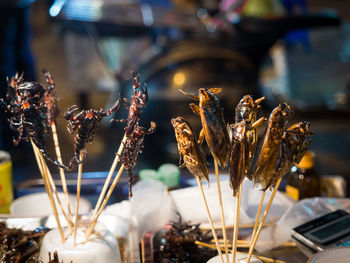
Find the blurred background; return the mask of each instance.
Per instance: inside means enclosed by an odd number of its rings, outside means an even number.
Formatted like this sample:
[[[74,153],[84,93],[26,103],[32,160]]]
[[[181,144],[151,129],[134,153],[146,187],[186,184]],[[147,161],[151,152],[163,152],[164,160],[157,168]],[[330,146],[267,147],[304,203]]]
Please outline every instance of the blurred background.
[[[157,123],[156,133],[145,137],[145,148],[139,158],[135,171],[145,168],[155,169],[163,163],[178,163],[178,154],[174,133],[170,121],[172,117],[183,116],[199,133],[201,121],[189,109],[190,99],[178,92],[179,88],[194,93],[199,87],[221,87],[224,91],[218,95],[225,110],[225,120],[231,124],[234,120],[234,108],[243,95],[250,94],[255,98],[266,96],[261,115],[268,117],[272,109],[283,101],[291,105],[293,113],[290,123],[303,120],[309,121],[314,134],[310,148],[315,154],[315,168],[320,176],[332,177],[337,176],[344,188],[343,195],[350,195],[350,18],[350,2],[346,0],[265,0],[116,0],[64,0],[48,1],[1,1],[1,65],[1,98],[6,92],[6,76],[12,77],[16,72],[24,72],[25,79],[43,82],[42,69],[49,69],[56,82],[56,95],[61,113],[57,121],[59,138],[64,162],[68,162],[73,153],[73,137],[67,132],[66,123],[62,116],[68,107],[75,104],[81,109],[109,109],[119,95],[129,97],[131,93],[131,71],[141,73],[141,81],[148,84],[149,102],[142,115],[141,124],[148,128],[151,120]],[[111,124],[108,118],[99,130],[93,143],[87,147],[88,157],[82,169],[93,177],[105,177],[100,172],[109,170],[123,135],[123,125],[118,123]],[[30,145],[24,142],[15,148],[11,142],[12,133],[7,127],[5,114],[1,112],[1,134],[0,148],[11,153],[13,164],[14,186],[25,189],[27,180],[40,178]],[[113,118],[125,118],[128,112],[122,106]],[[213,162],[208,154],[209,167],[213,169]],[[54,152],[50,141],[49,152]],[[265,126],[259,132],[263,135]]]

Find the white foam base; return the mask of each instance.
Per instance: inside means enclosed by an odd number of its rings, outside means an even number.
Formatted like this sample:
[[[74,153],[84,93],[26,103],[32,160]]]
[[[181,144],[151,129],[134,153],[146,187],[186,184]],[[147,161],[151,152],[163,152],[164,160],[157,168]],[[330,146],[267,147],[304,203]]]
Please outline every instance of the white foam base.
[[[69,235],[69,230],[65,227],[64,232],[66,239],[65,243],[61,243],[61,238],[58,229],[54,229],[48,232],[44,237],[40,251],[39,258],[42,262],[49,262],[49,253],[51,254],[51,258],[53,258],[53,253],[57,251],[60,262],[67,263],[73,262],[76,263],[104,263],[108,262],[113,263],[121,263],[120,251],[119,249],[118,242],[112,233],[100,225],[96,225],[94,232],[89,238],[88,242],[84,244],[86,227],[78,227],[76,239],[77,243],[75,247],[73,235]]]

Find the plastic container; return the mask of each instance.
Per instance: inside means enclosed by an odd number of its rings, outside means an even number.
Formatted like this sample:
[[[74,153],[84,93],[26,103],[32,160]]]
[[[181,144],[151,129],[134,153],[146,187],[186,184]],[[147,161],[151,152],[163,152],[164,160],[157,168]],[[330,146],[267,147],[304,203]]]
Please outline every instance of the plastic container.
[[[333,248],[327,249],[321,252],[319,252],[312,256],[307,262],[308,263],[346,263],[350,262],[350,247],[336,247],[338,248]]]
[[[0,214],[5,214],[10,212],[10,205],[13,199],[12,177],[12,164],[10,156],[10,154],[4,151],[0,151]]]
[[[69,234],[68,228],[64,228],[64,235],[66,239],[64,243],[62,243],[58,229],[53,229],[46,234],[42,242],[40,250],[39,259],[43,262],[48,262],[50,253],[52,258],[52,256],[55,251],[57,252],[60,262],[89,263],[103,263],[107,262],[114,263],[122,263],[118,242],[113,233],[106,229],[104,225],[100,223],[96,224],[93,232],[85,244],[85,231],[89,225],[88,222],[81,222],[77,230],[76,241],[76,245],[74,245],[74,239],[73,234]]]

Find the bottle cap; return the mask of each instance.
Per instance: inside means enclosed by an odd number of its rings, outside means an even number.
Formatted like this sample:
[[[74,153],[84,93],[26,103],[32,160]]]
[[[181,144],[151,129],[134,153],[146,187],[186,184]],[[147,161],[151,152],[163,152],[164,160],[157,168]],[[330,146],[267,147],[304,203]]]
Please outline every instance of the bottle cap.
[[[161,165],[158,169],[158,173],[161,175],[163,183],[169,187],[176,187],[179,185],[180,179],[180,171],[177,165],[172,164],[168,163],[169,164],[165,164]]]
[[[314,165],[314,161],[315,153],[311,151],[307,151],[304,155],[301,160],[296,166],[301,169],[309,169],[313,167]]]

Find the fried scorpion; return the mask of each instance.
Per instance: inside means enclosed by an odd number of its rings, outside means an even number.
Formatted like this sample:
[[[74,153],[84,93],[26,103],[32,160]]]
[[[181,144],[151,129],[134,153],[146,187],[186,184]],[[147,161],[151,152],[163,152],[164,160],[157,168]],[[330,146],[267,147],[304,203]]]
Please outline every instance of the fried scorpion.
[[[133,92],[131,97],[131,101],[130,102],[127,98],[123,98],[123,99],[125,103],[125,107],[130,110],[129,111],[127,119],[115,120],[114,118],[112,121],[120,122],[124,122],[128,123],[125,129],[127,135],[131,133],[135,125],[138,125],[143,108],[147,105],[148,99],[148,93],[146,84],[144,84],[140,83],[140,74],[135,75],[137,76],[133,76]]]
[[[119,109],[120,105],[121,99],[118,99],[114,104],[111,109],[106,112],[105,113],[102,109],[99,111],[93,109],[87,110],[83,110],[77,113],[78,109],[77,105],[73,105],[65,112],[64,117],[68,122],[67,129],[71,135],[78,131],[74,139],[74,156],[70,160],[68,168],[70,170],[76,165],[82,164],[86,158],[86,152],[85,148],[88,143],[91,143],[95,135],[97,129],[100,125],[102,118],[108,116]],[[82,153],[82,157],[80,160],[80,153]]]
[[[46,111],[46,115],[49,127],[53,123],[59,114],[59,111],[56,104],[56,99],[53,92],[55,88],[55,83],[50,72],[46,71],[43,71],[44,76],[46,84],[49,86],[45,87],[45,92],[43,98],[43,106],[45,107]]]
[[[128,134],[126,134],[126,140],[123,151],[121,159],[122,163],[123,163],[128,174],[129,182],[129,197],[132,197],[132,189],[131,187],[133,182],[133,178],[132,169],[136,165],[138,154],[142,152],[143,147],[143,143],[145,134],[150,134],[154,132],[156,128],[156,124],[152,121],[150,124],[150,128],[148,129],[139,126],[138,123],[135,124],[133,130]]]
[[[56,160],[47,152],[45,145],[45,139],[48,132],[48,124],[46,116],[46,110],[43,106],[42,100],[45,90],[41,84],[36,82],[24,82],[22,76],[18,77],[17,73],[10,81],[8,79],[8,91],[6,97],[6,103],[2,98],[0,102],[4,107],[6,112],[10,112],[10,118],[8,119],[11,129],[18,133],[18,137],[13,139],[13,144],[18,145],[22,140],[27,141],[32,140],[46,159],[52,163],[62,168],[68,168]]]

